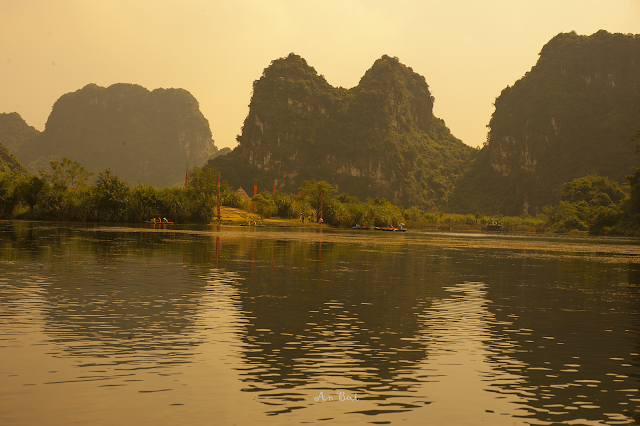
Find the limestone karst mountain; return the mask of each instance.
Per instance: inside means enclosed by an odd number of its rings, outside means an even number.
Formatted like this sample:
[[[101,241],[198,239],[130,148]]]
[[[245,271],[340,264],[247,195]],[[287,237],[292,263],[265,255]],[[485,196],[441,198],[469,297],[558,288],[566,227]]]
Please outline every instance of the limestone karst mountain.
[[[90,84],[79,90],[64,95],[56,101],[42,133],[19,144],[14,152],[30,171],[46,170],[51,160],[59,160],[66,157],[78,162],[90,171],[96,173],[100,170],[110,168],[131,184],[145,183],[158,187],[172,186],[183,181],[186,164],[201,165],[217,150],[214,144],[208,122],[200,112],[197,100],[184,89],[157,89],[150,91],[138,85],[130,84],[115,84],[106,88]]]
[[[640,35],[610,34],[603,30],[589,36],[579,36],[575,32],[558,34],[542,48],[537,64],[511,87],[507,86],[495,101],[495,111],[490,121],[487,142],[465,174],[458,182],[449,204],[449,210],[467,213],[471,212],[498,213],[509,215],[540,213],[543,206],[557,204],[560,198],[560,186],[578,177],[595,174],[626,184],[624,176],[631,174],[631,168],[640,166],[640,158],[635,155],[635,145],[628,143],[629,137],[640,125]]]
[[[239,145],[228,155],[215,158],[210,162],[234,188],[242,184],[251,193],[256,181],[260,190],[272,190],[274,181],[281,191],[295,192],[303,180],[325,180],[344,192],[361,197],[381,197],[406,207],[412,206],[433,209],[445,204],[458,176],[463,172],[474,150],[453,136],[443,121],[434,116],[432,111],[434,99],[424,78],[395,58],[383,55],[364,75],[357,86],[351,89],[332,86],[299,56],[291,53],[288,57],[275,60],[264,71],[262,77],[254,82],[250,110],[238,139]]]
[[[255,181],[259,191],[271,191],[275,182],[279,191],[295,193],[303,180],[326,180],[341,191],[360,198],[381,197],[401,206],[454,212],[515,215],[540,213],[543,206],[559,203],[561,184],[589,174],[598,174],[622,183],[640,161],[628,137],[640,127],[640,35],[599,33],[584,37],[573,33],[558,34],[542,48],[537,64],[516,83],[504,89],[496,101],[485,147],[476,151],[453,136],[443,121],[433,115],[434,100],[425,79],[395,58],[384,55],[376,61],[354,88],[333,87],[302,58],[294,54],[273,61],[254,84],[249,111],[237,140],[240,144],[226,156],[214,146],[209,126],[193,96],[183,89],[157,89],[151,92],[138,85],[118,84],[105,88],[91,84],[56,101],[43,133],[27,125],[16,113],[0,115],[0,141],[34,173],[47,168],[49,161],[68,157],[94,172],[109,167],[132,184],[145,183],[160,187],[183,183],[185,164],[202,166],[208,160],[234,188],[243,187],[250,195]]]

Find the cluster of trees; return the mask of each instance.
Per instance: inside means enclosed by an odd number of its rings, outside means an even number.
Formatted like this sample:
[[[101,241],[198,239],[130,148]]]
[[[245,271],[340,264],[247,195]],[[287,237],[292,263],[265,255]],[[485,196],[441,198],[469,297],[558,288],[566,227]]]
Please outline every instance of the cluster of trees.
[[[40,172],[40,176],[28,176],[18,172],[6,173],[0,177],[0,218],[25,217],[36,219],[74,221],[139,222],[156,217],[166,217],[175,222],[186,223],[208,223],[216,217],[217,195],[219,189],[222,205],[249,210],[255,208],[255,212],[264,217],[276,216],[291,219],[324,211],[324,223],[345,227],[357,224],[376,226],[396,225],[404,219],[402,209],[382,199],[376,198],[362,203],[357,198],[342,194],[335,196],[336,189],[325,181],[304,181],[300,188],[300,195],[262,192],[256,195],[249,201],[230,188],[226,182],[220,182],[220,173],[210,166],[190,168],[185,188],[178,187],[159,189],[146,185],[136,185],[132,187],[123,179],[108,169],[99,172],[93,183],[88,183],[93,175],[77,162],[64,158],[61,162],[51,161],[51,173]]]
[[[561,186],[561,200],[558,206],[547,206],[542,209],[548,218],[546,225],[548,231],[555,232],[564,232],[587,231],[593,235],[632,235],[637,236],[640,225],[640,169],[634,169],[634,174],[627,176],[629,187],[624,187],[606,177],[591,175],[575,179]]]
[[[51,161],[52,174],[41,172],[39,176],[26,176],[18,172],[7,173],[0,177],[0,218],[27,217],[35,219],[81,221],[140,222],[155,217],[166,217],[177,222],[207,223],[214,217],[216,205],[217,183],[218,174],[213,169],[194,167],[188,172],[188,186],[184,188],[169,188],[157,189],[148,185],[137,185],[132,187],[123,179],[109,169],[100,171],[92,184],[87,183],[93,174],[76,162],[65,158],[61,162]],[[238,194],[231,193],[226,184],[221,183],[221,193],[232,203],[240,198]]]
[[[337,189],[325,181],[310,180],[303,182],[299,189],[300,195],[288,194],[279,192],[274,194],[263,192],[253,197],[251,201],[255,203],[256,212],[263,217],[269,217],[274,216],[291,219],[298,218],[301,214],[305,217],[314,213],[322,212],[323,222],[336,227],[352,227],[357,224],[382,227],[396,225],[404,221],[404,213],[402,209],[383,199],[377,198],[371,199],[361,202],[357,197],[348,195],[343,193],[336,195]]]
[[[543,211],[548,216],[547,227],[549,231],[556,232],[586,231],[594,235],[621,235],[638,236],[640,229],[640,169],[633,168],[633,174],[626,176],[629,186],[622,186],[606,177],[591,175],[575,179],[561,186],[561,199],[558,206],[544,206]],[[636,140],[640,140],[640,128],[629,136],[628,142],[632,143]],[[636,154],[640,153],[640,146],[636,144]]]
[[[368,226],[386,227],[404,222],[414,228],[439,224],[467,226],[473,227],[486,221],[487,217],[479,213],[472,215],[444,215],[440,213],[426,212],[415,207],[405,210],[381,198],[370,198],[363,202],[356,197],[343,193],[337,194],[336,188],[324,181],[304,180],[297,194],[261,192],[249,200],[229,188],[226,182],[220,182],[220,173],[210,166],[190,168],[186,180],[186,186],[160,189],[145,185],[129,186],[126,181],[108,169],[100,171],[92,184],[88,183],[93,175],[77,162],[64,158],[61,162],[51,161],[51,173],[40,172],[40,176],[28,176],[16,171],[3,174],[0,178],[0,218],[25,217],[33,219],[85,221],[128,222],[136,223],[156,217],[166,217],[173,222],[186,223],[209,223],[216,217],[217,195],[220,190],[222,205],[255,211],[264,218],[277,217],[291,219],[322,212],[324,223],[339,227]],[[640,169],[635,169],[633,174],[627,177],[629,185],[624,187],[606,177],[590,175],[562,184],[560,205],[543,207],[546,222],[543,227],[552,232],[588,232],[592,234],[619,235],[637,235],[640,228]],[[520,217],[510,225],[541,228],[543,219],[533,220],[529,217]]]

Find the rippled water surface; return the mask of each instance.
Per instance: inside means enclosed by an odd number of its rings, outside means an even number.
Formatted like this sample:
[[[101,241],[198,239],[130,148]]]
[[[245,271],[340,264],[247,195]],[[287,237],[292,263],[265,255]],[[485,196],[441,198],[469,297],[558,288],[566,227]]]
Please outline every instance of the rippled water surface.
[[[634,240],[584,238],[364,232],[210,227],[169,229],[68,225],[37,222],[0,222],[0,425],[117,425],[395,424],[408,425],[633,424],[640,418],[638,301],[640,279],[639,246]]]

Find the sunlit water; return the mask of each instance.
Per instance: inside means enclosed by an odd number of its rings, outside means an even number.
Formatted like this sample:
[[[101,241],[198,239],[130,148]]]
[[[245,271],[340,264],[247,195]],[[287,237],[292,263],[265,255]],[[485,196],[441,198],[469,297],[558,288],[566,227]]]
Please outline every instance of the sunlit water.
[[[563,237],[369,233],[364,241],[356,231],[324,232],[320,239],[316,230],[245,230],[216,227],[169,229],[102,227],[29,222],[0,222],[0,425],[189,425],[346,424],[463,425],[634,424],[640,416],[638,311],[640,266],[632,261],[639,251],[635,241],[585,238],[580,243],[598,245],[597,254],[585,256],[552,249],[554,244],[574,241]],[[501,237],[499,248],[476,247],[474,240]],[[529,242],[539,244],[535,252],[514,248]],[[468,246],[447,243],[451,240],[468,242]]]

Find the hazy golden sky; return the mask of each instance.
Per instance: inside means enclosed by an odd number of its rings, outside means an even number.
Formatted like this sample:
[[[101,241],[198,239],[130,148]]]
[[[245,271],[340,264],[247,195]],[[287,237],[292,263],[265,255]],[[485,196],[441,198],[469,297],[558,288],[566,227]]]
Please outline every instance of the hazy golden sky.
[[[125,0],[121,1],[81,0],[0,0],[0,112],[18,112],[31,125],[42,131],[55,100],[92,82],[104,87],[117,83],[134,83],[149,88],[185,88],[197,98],[204,116],[208,119],[217,147],[236,147],[235,136],[240,133],[250,100],[252,84],[273,60],[293,52],[305,58],[331,85],[352,88],[381,55],[395,56],[425,78],[435,98],[434,115],[445,120],[454,135],[473,147],[483,144],[494,101],[504,87],[512,84],[535,64],[542,46],[558,33],[573,31],[587,36],[601,29],[613,32],[640,34],[640,0],[574,0],[356,1],[254,0],[206,1]]]

